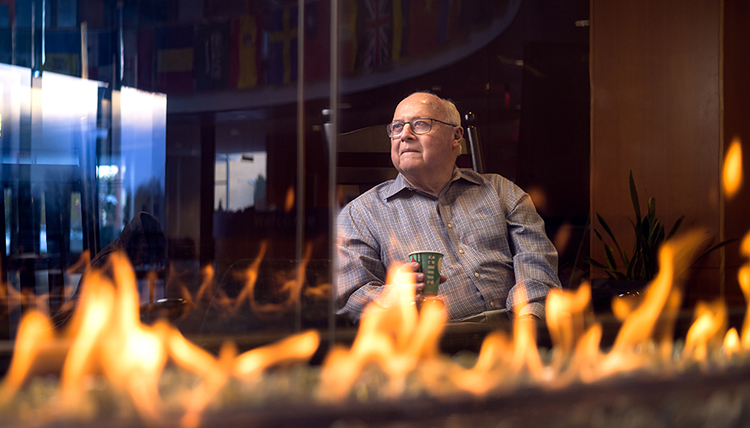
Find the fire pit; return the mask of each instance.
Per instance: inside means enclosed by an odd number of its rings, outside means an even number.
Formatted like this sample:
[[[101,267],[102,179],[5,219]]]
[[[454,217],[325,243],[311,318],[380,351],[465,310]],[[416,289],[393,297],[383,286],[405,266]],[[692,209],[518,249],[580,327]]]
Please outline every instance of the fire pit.
[[[614,301],[612,320],[590,315],[591,290],[585,285],[574,291],[553,290],[548,297],[546,328],[529,319],[492,325],[447,325],[441,301],[428,301],[418,310],[414,304],[414,285],[393,281],[402,305],[369,308],[357,330],[339,336],[336,343],[326,343],[321,333],[313,330],[282,338],[265,337],[189,339],[164,319],[149,325],[141,323],[134,275],[123,255],[113,255],[113,281],[94,272],[87,277],[77,308],[63,332],[54,331],[51,320],[40,312],[29,311],[21,322],[10,368],[0,386],[0,412],[8,425],[113,425],[139,425],[193,427],[221,424],[396,427],[401,426],[641,426],[646,425],[687,426],[708,421],[719,426],[735,426],[747,415],[750,395],[749,375],[750,327],[720,304],[699,304],[693,317],[680,313],[679,273],[699,238],[695,233],[667,243],[660,253],[660,273],[643,293],[643,299]],[[741,269],[740,280],[744,293],[750,293],[750,265]],[[750,234],[742,243],[742,252],[750,258]]]

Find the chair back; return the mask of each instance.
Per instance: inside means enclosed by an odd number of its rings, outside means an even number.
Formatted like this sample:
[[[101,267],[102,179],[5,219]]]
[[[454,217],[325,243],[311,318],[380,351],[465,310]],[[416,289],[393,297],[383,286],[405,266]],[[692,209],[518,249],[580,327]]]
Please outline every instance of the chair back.
[[[396,177],[398,173],[392,164],[390,156],[390,139],[387,135],[384,123],[358,129],[338,135],[337,146],[337,157],[336,182],[343,204],[379,183]],[[470,158],[470,164],[472,169],[483,174],[484,170],[475,115],[469,111],[464,117],[464,126],[465,132],[458,161],[459,166],[467,165],[466,158]],[[329,120],[329,113],[327,109],[323,111],[323,126],[324,136],[330,148],[333,127]]]

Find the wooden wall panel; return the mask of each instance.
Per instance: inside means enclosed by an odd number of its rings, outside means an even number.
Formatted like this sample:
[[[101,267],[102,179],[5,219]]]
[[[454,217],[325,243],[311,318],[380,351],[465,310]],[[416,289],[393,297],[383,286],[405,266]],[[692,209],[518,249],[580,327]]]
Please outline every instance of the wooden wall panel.
[[[591,212],[601,214],[610,224],[628,249],[632,248],[632,228],[628,218],[634,218],[628,191],[628,172],[632,169],[645,212],[646,197],[656,197],[657,213],[669,228],[681,214],[686,216],[685,227],[702,227],[717,238],[720,231],[719,175],[722,151],[720,140],[720,42],[721,2],[713,0],[591,0]],[[603,248],[592,234],[592,256],[603,260]],[[718,257],[708,261],[709,277],[718,277]],[[712,279],[707,287],[713,290],[719,279]],[[592,276],[604,276],[601,272],[594,272]]]
[[[750,38],[750,2],[743,0],[724,0],[723,27],[723,103],[724,107],[723,134],[724,149],[726,151],[734,138],[739,138],[743,145],[744,156],[743,169],[744,182],[737,195],[725,201],[724,232],[725,238],[742,238],[750,229],[750,50],[747,45]],[[726,292],[728,297],[739,306],[745,303],[737,278],[738,266],[748,261],[740,257],[738,250],[739,243],[726,247]]]

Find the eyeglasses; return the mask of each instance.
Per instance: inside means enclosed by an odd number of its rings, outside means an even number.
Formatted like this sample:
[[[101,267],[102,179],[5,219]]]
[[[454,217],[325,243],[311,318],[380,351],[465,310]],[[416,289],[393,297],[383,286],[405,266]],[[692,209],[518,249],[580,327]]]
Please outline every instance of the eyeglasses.
[[[440,120],[428,118],[420,118],[405,122],[395,121],[387,125],[386,128],[387,133],[390,138],[398,138],[402,133],[406,124],[410,124],[413,132],[418,135],[429,133],[431,130],[433,121],[453,127],[458,126]]]

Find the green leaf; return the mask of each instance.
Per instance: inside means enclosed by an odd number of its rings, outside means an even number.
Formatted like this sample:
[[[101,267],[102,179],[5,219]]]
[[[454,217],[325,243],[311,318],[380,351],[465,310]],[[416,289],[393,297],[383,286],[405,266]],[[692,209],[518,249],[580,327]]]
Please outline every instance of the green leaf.
[[[644,220],[644,221],[641,225],[640,230],[636,232],[636,239],[638,243],[639,248],[648,248],[649,244],[649,237],[651,234],[651,226],[649,222]]]
[[[645,263],[643,258],[639,258],[636,263],[633,270],[631,277],[632,280],[646,280],[651,278],[644,278],[645,274],[644,271],[644,267]]]
[[[658,249],[658,247],[662,244],[665,239],[665,229],[661,223],[658,223],[658,227],[656,229],[654,242],[653,240],[654,246],[653,244],[654,249]]]
[[[652,197],[648,199],[648,204],[647,202],[648,208],[648,215],[649,217],[653,217],[655,216],[656,206],[656,199]]]
[[[710,253],[726,245],[739,240],[739,238],[731,238],[718,243],[710,247],[702,253],[691,263],[690,267],[691,267],[696,264],[699,260],[706,256]]]
[[[601,269],[607,269],[609,268],[605,265],[589,257],[584,257],[583,260],[586,263]]]
[[[610,228],[606,222],[601,216],[601,215],[597,214],[597,218],[602,227],[609,236],[617,246],[616,240]]]
[[[635,212],[635,216],[637,220],[641,218],[640,210],[639,199],[636,187],[634,182],[633,175],[631,170],[629,174],[629,180],[630,190],[631,202]]]
[[[605,253],[606,259],[610,269],[613,270],[617,270],[617,264],[614,255],[612,247],[606,244],[604,244]]]
[[[681,225],[685,217],[684,214],[683,216],[679,217],[675,223],[667,236],[667,239],[671,239],[677,232]]]
[[[613,279],[620,280],[628,280],[627,276],[622,273],[618,271],[613,272],[611,273],[616,277]]]
[[[664,228],[661,224],[658,219],[654,219],[654,222],[652,223],[648,233],[647,245],[650,250],[658,246],[664,238]]]
[[[597,218],[599,222],[610,237],[612,240],[619,253],[621,258],[623,258],[623,253],[613,233],[608,225],[604,219],[597,212]],[[602,242],[604,242],[603,239]]]
[[[630,261],[627,268],[626,275],[627,276],[629,280],[630,279],[634,278],[634,274],[636,267],[636,266],[638,259],[635,255]]]

